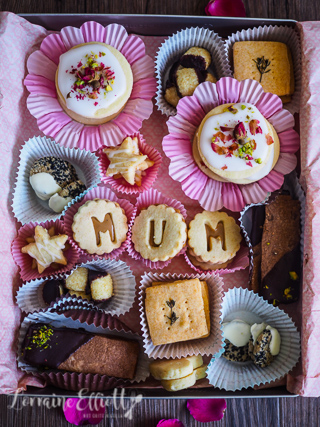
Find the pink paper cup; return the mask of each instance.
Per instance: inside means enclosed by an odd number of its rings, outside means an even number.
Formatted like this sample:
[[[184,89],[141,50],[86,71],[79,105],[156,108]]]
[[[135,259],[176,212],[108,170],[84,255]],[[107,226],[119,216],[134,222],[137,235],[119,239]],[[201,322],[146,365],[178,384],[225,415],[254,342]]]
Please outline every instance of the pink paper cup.
[[[223,290],[223,282],[222,278],[214,274],[200,274],[188,275],[166,274],[150,273],[152,272],[143,274],[141,281],[139,293],[139,301],[140,321],[143,333],[143,337],[145,352],[149,357],[158,358],[178,358],[185,357],[197,354],[206,355],[214,355],[222,350],[224,346],[224,340],[222,334],[220,318],[221,314]],[[210,320],[210,333],[209,337],[156,346],[153,345],[149,331],[145,310],[145,294],[146,288],[152,286],[152,282],[170,282],[178,280],[186,280],[196,278],[207,281],[209,296]]]
[[[191,268],[200,274],[204,272],[210,274],[217,274],[222,275],[232,273],[236,271],[244,269],[249,266],[249,247],[242,245],[234,258],[230,264],[226,267],[222,269],[210,270],[204,270],[197,266],[193,264],[189,257],[187,251],[184,255],[186,261]]]
[[[61,268],[57,269],[53,269],[52,267],[48,267],[42,274],[39,274],[37,269],[31,269],[33,258],[28,255],[21,252],[22,247],[28,245],[25,238],[34,236],[34,230],[37,224],[47,229],[53,226],[55,227],[55,234],[67,234],[63,222],[59,220],[53,221],[54,220],[39,224],[33,223],[29,223],[20,228],[17,236],[12,243],[11,251],[15,262],[20,269],[20,275],[23,281],[28,281],[41,278],[47,279],[57,277],[61,277],[61,274],[67,272],[72,269],[77,262],[79,257],[78,251],[71,246],[68,250],[64,251],[64,254],[68,261],[67,265],[61,265]],[[69,238],[66,242],[71,243]]]
[[[299,134],[293,129],[294,119],[290,112],[283,109],[281,99],[274,94],[264,92],[260,83],[254,80],[245,80],[241,82],[229,77],[223,77],[217,83],[205,82],[198,86],[191,97],[185,97],[180,100],[177,107],[177,115],[169,118],[167,123],[169,134],[165,136],[162,143],[164,152],[170,160],[169,173],[172,178],[181,183],[182,189],[189,198],[197,200],[204,209],[211,211],[215,211],[225,207],[232,211],[239,212],[248,204],[261,202],[267,197],[268,193],[279,189],[283,184],[284,176],[294,170],[297,164],[296,152],[300,145]],[[194,135],[206,114],[220,104],[245,102],[255,105],[261,113],[274,127],[279,137],[280,143],[280,153],[278,161],[268,175],[256,182],[241,185],[228,182],[221,182],[210,178],[200,170],[193,157],[192,146]]]
[[[132,235],[132,229],[135,219],[139,214],[143,208],[146,208],[151,205],[155,205],[164,204],[173,208],[180,211],[180,212],[186,221],[187,213],[182,203],[174,199],[171,199],[164,196],[157,190],[152,188],[147,191],[143,193],[138,197],[133,217],[132,217],[129,228],[129,234],[130,238],[129,243],[127,247],[127,251],[132,258],[136,260],[141,261],[149,268],[154,269],[162,269],[168,265],[172,259],[165,261],[152,262],[152,261],[143,258],[140,253],[136,251],[131,237]],[[187,248],[185,245],[182,249],[175,257],[185,253]]]
[[[154,148],[147,145],[141,133],[135,133],[129,136],[132,138],[137,137],[140,152],[144,155],[147,155],[149,160],[153,161],[154,165],[150,167],[144,172],[146,174],[142,178],[141,186],[135,185],[131,185],[123,178],[116,179],[106,174],[108,167],[110,163],[107,156],[102,150],[109,147],[104,146],[99,149],[98,152],[100,163],[101,182],[108,184],[115,190],[125,194],[135,194],[144,192],[151,188],[157,177],[158,171],[161,165],[162,159],[160,153]],[[114,140],[112,147],[119,145],[123,140]]]
[[[153,59],[145,54],[145,46],[143,40],[135,35],[129,35],[124,27],[118,24],[110,24],[105,27],[96,22],[89,21],[84,23],[80,28],[70,27],[64,27],[59,33],[51,34],[42,41],[40,49],[32,53],[28,59],[27,64],[28,74],[24,83],[30,93],[27,100],[27,106],[31,114],[36,118],[39,129],[45,134],[54,138],[59,144],[69,148],[78,148],[95,151],[103,145],[111,145],[114,138],[123,139],[127,134],[139,131],[143,121],[149,118],[153,110],[152,100],[156,90],[156,80],[154,76],[154,64]],[[90,42],[102,42],[112,46],[123,54],[131,66],[133,77],[133,87],[130,97],[122,111],[113,120],[99,126],[89,126],[75,121],[64,112],[57,99],[57,93],[55,85],[55,75],[61,55],[76,45]]]
[[[134,210],[133,204],[124,199],[119,199],[112,190],[104,186],[99,186],[89,191],[81,201],[73,204],[67,210],[64,217],[64,224],[67,235],[68,234],[71,245],[76,249],[78,253],[84,256],[89,259],[97,258],[98,259],[118,259],[123,252],[129,244],[129,231],[127,234],[127,239],[122,243],[120,247],[108,254],[99,255],[95,254],[89,254],[78,245],[73,238],[73,234],[72,227],[74,215],[78,212],[79,208],[89,200],[100,199],[105,199],[114,202],[118,203],[124,211],[127,218],[128,228],[131,221]]]

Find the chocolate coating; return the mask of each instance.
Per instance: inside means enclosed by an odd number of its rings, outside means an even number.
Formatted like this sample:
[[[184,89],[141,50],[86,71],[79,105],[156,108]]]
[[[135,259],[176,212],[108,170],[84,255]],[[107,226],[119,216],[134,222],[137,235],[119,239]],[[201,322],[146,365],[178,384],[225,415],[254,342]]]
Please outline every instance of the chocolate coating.
[[[64,287],[64,280],[55,279],[51,279],[46,281],[45,280],[42,291],[42,296],[44,301],[48,306],[52,302],[53,302],[62,295],[64,294],[63,285]]]
[[[273,268],[264,278],[261,285],[260,293],[262,297],[275,305],[282,303],[286,304],[294,302],[299,299],[300,289],[301,267],[301,261],[300,244],[298,244],[293,251],[286,253],[276,264]]]
[[[33,366],[44,366],[55,369],[73,353],[79,347],[92,339],[93,335],[85,331],[75,329],[59,328],[55,328],[45,324],[40,323],[30,325],[25,337],[22,348],[23,348],[23,358],[25,362]],[[38,345],[32,341],[35,341],[34,337],[38,335],[38,333],[48,334],[48,330],[52,333],[47,341],[42,345]]]

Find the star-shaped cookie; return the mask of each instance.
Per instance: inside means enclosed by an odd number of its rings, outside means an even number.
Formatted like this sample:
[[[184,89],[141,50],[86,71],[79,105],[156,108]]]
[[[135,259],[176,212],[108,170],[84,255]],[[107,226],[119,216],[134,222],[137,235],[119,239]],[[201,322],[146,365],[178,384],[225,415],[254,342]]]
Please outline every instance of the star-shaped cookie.
[[[40,274],[53,263],[59,263],[57,264],[67,265],[67,260],[62,251],[64,249],[68,236],[66,235],[55,235],[51,237],[48,232],[48,230],[41,226],[36,226],[35,229],[34,242],[30,243],[26,246],[22,247],[21,252],[27,254],[33,258],[37,261],[37,266],[39,274]]]
[[[103,150],[110,162],[109,166],[106,173],[109,176],[116,178],[120,175],[131,185],[137,184],[138,186],[141,185],[141,172],[154,164],[154,162],[150,161],[147,156],[140,153],[138,145],[138,141],[136,137],[135,138],[127,137],[118,147],[108,147]]]

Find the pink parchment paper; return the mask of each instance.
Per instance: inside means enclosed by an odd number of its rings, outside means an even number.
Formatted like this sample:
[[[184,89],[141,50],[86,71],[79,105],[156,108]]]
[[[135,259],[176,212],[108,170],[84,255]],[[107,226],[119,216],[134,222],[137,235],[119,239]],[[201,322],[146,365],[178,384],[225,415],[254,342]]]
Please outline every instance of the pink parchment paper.
[[[300,112],[301,162],[301,182],[306,192],[306,218],[304,242],[304,261],[303,265],[304,271],[302,301],[302,309],[303,313],[301,326],[302,360],[301,372],[294,377],[290,377],[287,386],[289,391],[306,396],[320,396],[320,390],[320,272],[319,252],[320,248],[320,142],[320,122],[319,118],[320,106],[320,73],[319,69],[320,47],[320,22],[304,22],[299,25],[301,37],[302,61],[302,94]]]
[[[1,173],[0,178],[0,199],[2,239],[0,276],[1,280],[0,305],[0,393],[8,393],[24,390],[27,385],[44,386],[32,377],[25,375],[16,368],[16,339],[22,315],[15,302],[15,294],[20,285],[18,269],[13,260],[10,251],[10,246],[19,226],[13,216],[11,208],[13,187],[18,163],[19,150],[24,142],[35,135],[42,135],[37,126],[36,119],[30,115],[26,106],[27,91],[23,84],[23,80],[27,72],[26,61],[30,54],[39,47],[41,42],[48,32],[41,27],[33,25],[13,14],[4,12],[0,14],[0,49],[1,53],[0,70],[0,93],[2,94],[0,146]],[[195,214],[202,211],[198,203],[188,198],[181,189],[181,184],[170,177],[168,173],[169,160],[164,154],[161,147],[162,139],[167,133],[166,118],[154,107],[153,113],[150,119],[144,122],[141,131],[147,143],[157,148],[163,158],[154,187],[162,192],[164,196],[177,199],[183,203],[188,213],[187,223],[191,220]],[[316,372],[306,356],[306,347],[303,352],[307,362],[302,368],[297,367],[297,374],[305,371],[305,377],[290,378],[289,384],[292,392],[307,394],[320,394],[320,380],[313,382],[319,384],[318,389],[307,388],[309,372]],[[248,276],[248,270],[243,270],[223,276],[225,290],[232,287],[246,287]],[[194,272],[181,255],[172,260],[169,266],[160,271],[164,273],[190,274]],[[134,331],[140,331],[137,299],[132,309],[125,315],[119,318]],[[142,274],[149,269],[133,260],[126,253],[119,257],[132,268],[138,286]],[[143,37],[146,47],[146,53],[154,58],[158,48],[164,39],[160,37]],[[284,308],[299,327],[300,318],[299,305],[293,304]],[[310,298],[313,291],[306,292],[309,298],[304,309],[308,316],[314,312],[310,309],[314,297]],[[316,335],[307,344],[308,352],[312,353],[312,348],[317,348]],[[315,319],[311,317],[310,324],[306,315],[304,327],[309,329]],[[310,105],[303,111],[306,122],[311,103],[309,99]],[[308,267],[309,275],[313,278],[313,268]],[[136,199],[132,195],[129,200],[134,203]],[[311,249],[311,230],[308,243]],[[317,126],[320,134],[320,121]],[[313,254],[309,248],[309,257]],[[6,74],[10,69],[10,77]],[[316,79],[314,71],[312,79]],[[318,78],[318,93],[320,87]],[[311,29],[310,40],[313,36]]]

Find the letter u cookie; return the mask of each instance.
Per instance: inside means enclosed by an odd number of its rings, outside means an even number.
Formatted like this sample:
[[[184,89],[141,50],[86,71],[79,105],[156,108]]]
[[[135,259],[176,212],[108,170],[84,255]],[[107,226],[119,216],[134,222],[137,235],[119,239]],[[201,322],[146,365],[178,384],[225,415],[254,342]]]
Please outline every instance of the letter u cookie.
[[[140,253],[143,258],[150,260],[154,262],[159,261],[165,261],[172,258],[179,253],[184,246],[187,238],[186,227],[185,221],[182,215],[173,208],[165,205],[152,205],[142,211],[135,219],[132,230],[132,240],[136,251]]]

